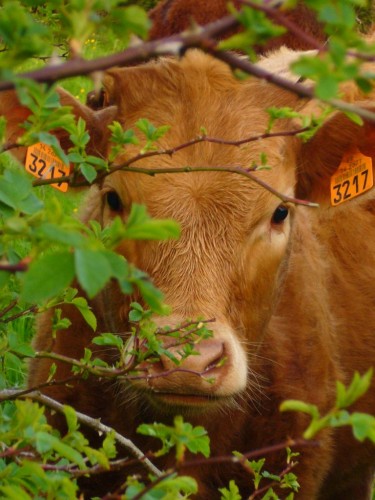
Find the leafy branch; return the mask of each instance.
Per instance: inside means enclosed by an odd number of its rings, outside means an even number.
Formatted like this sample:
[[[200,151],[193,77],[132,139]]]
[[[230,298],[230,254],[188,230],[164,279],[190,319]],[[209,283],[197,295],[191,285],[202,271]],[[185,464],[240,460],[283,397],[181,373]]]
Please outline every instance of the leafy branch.
[[[76,418],[80,423],[93,429],[101,435],[113,435],[116,441],[131,452],[142,463],[154,474],[158,476],[162,474],[162,473],[144,454],[133,442],[102,423],[97,419],[92,418],[87,415],[77,411],[75,411]],[[28,399],[32,399],[57,412],[64,415],[66,414],[66,406],[38,391],[30,392],[25,395]],[[11,390],[4,390],[0,392],[2,401],[10,398],[14,398],[15,391]]]

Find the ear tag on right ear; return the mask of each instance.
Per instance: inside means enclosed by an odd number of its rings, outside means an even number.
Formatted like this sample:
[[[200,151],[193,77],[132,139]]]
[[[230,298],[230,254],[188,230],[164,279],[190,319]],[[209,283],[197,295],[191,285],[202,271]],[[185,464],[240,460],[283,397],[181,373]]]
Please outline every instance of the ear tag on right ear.
[[[367,191],[372,188],[374,183],[373,178],[372,158],[364,155],[357,148],[349,150],[345,153],[337,170],[331,178],[330,188],[331,192],[331,202],[332,206],[336,206],[357,196]]]
[[[26,170],[34,176],[41,179],[53,179],[69,175],[70,173],[70,166],[63,163],[61,159],[58,157],[50,146],[43,143],[38,143],[28,147],[27,152],[25,166]],[[51,186],[61,191],[66,192],[68,189],[68,182],[61,182],[59,183],[52,183]]]

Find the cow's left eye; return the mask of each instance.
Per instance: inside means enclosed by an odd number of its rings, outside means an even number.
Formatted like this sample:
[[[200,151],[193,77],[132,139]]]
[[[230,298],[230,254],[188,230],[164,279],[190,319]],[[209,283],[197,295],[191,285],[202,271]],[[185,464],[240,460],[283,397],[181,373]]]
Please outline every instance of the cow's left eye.
[[[282,224],[287,217],[289,213],[289,211],[288,207],[282,204],[278,206],[273,214],[271,222],[275,225],[279,225]]]
[[[118,194],[114,191],[109,191],[106,195],[106,199],[109,207],[112,211],[117,212],[121,212],[121,211],[123,207],[121,200]]]

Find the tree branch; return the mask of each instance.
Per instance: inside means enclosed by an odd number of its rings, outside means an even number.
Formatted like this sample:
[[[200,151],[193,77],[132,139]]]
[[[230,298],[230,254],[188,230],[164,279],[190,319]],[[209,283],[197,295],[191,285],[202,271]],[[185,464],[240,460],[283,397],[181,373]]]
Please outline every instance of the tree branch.
[[[52,83],[58,80],[74,76],[87,75],[93,72],[99,71],[103,71],[115,66],[121,66],[143,62],[155,56],[166,55],[178,55],[183,51],[190,47],[199,47],[203,39],[219,36],[237,27],[240,23],[235,17],[230,15],[219,20],[206,25],[204,28],[196,27],[180,34],[154,41],[143,43],[129,48],[121,52],[107,56],[91,60],[85,60],[77,58],[62,64],[46,66],[41,69],[22,73],[17,75],[18,78],[29,78],[39,82]],[[10,81],[4,81],[0,83],[0,91],[14,88],[14,82]]]
[[[113,434],[117,442],[126,448],[130,452],[142,463],[147,467],[149,471],[159,477],[163,474],[144,454],[134,443],[117,432],[112,428],[100,422],[100,420],[88,416],[80,412],[76,411],[77,420],[82,424],[92,428],[100,434]],[[64,405],[38,391],[34,391],[26,395],[26,397],[38,402],[60,413],[64,414]],[[1,398],[3,400],[14,397],[15,391],[9,390],[4,390],[0,392]]]

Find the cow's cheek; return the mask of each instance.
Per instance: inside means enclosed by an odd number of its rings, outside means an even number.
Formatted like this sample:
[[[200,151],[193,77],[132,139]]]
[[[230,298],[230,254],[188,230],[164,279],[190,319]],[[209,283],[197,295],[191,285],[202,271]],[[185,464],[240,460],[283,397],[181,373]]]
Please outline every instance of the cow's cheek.
[[[244,247],[238,267],[238,273],[233,285],[234,291],[230,322],[235,322],[237,317],[242,326],[245,338],[251,352],[259,346],[262,341],[269,320],[275,309],[275,305],[279,294],[288,256],[289,236],[290,230],[289,223],[280,231],[269,230]]]

